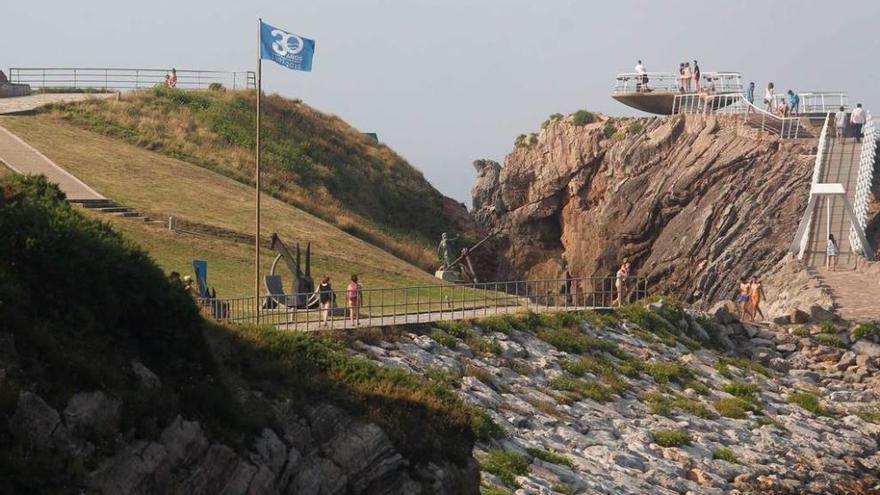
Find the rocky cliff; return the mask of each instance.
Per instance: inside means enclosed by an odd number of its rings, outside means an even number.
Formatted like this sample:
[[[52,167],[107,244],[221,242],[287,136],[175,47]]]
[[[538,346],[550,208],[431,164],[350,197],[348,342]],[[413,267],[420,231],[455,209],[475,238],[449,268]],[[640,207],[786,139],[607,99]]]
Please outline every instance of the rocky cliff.
[[[534,139],[520,140],[502,165],[482,159],[474,164],[478,174],[473,191],[473,214],[486,230],[499,229],[501,233],[492,256],[505,260],[501,264],[486,263],[495,278],[562,278],[567,270],[576,277],[603,276],[614,273],[623,257],[629,257],[638,275],[647,277],[653,291],[675,295],[687,301],[707,303],[728,296],[739,277],[768,271],[780,261],[791,241],[807,201],[812,169],[814,147],[810,142],[781,141],[774,138],[755,139],[738,131],[736,122],[720,116],[637,119],[616,119],[599,116],[595,122],[577,126],[571,118],[551,120]]]

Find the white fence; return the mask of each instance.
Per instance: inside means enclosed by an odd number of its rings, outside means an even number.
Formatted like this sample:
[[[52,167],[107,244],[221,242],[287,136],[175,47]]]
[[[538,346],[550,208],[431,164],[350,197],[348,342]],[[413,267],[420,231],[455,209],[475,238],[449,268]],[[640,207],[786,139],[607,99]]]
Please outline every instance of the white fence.
[[[14,67],[9,69],[9,82],[27,84],[34,88],[48,89],[109,90],[119,91],[143,89],[163,84],[170,69],[126,68],[64,68]],[[242,71],[238,72],[226,71],[196,70],[181,69],[176,71],[177,79],[176,87],[183,89],[206,89],[212,84],[219,84],[231,89],[255,89],[255,73],[251,71]]]
[[[856,219],[862,231],[865,231],[867,224],[868,201],[873,180],[877,146],[878,132],[870,112],[866,112],[867,116],[866,123],[863,128],[863,143],[861,148],[856,188],[853,207]],[[851,226],[849,238],[852,246],[860,245],[859,236],[855,228]]]

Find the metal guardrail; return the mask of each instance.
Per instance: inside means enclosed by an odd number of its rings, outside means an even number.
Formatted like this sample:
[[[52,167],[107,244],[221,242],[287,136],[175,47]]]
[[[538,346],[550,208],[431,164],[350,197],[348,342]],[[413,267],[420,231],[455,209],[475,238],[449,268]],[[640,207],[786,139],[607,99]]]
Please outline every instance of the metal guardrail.
[[[40,88],[111,90],[121,91],[143,89],[164,84],[166,75],[171,69],[115,68],[34,68],[14,67],[9,69],[8,79],[13,83],[29,84],[33,88]],[[251,71],[221,71],[180,69],[176,71],[177,77],[176,88],[187,89],[206,89],[212,84],[219,84],[231,89],[255,89],[255,73]]]
[[[800,137],[801,121],[799,117],[782,117],[771,113],[758,107],[747,101],[742,93],[718,94],[689,93],[673,95],[672,115],[687,114],[698,114],[702,115],[717,114],[743,114],[743,123],[761,131],[777,135],[784,139],[795,139]]]
[[[633,94],[650,92],[673,93],[686,93],[680,74],[674,73],[666,73],[650,72],[643,74],[633,73],[621,73],[616,76],[616,82],[614,90],[614,95]],[[734,72],[703,72],[701,86],[704,90],[714,83],[714,93],[718,94],[725,93],[742,93],[743,89],[741,74]],[[695,89],[696,85],[692,83],[691,88]]]
[[[844,92],[804,92],[798,93],[799,99],[799,107],[797,110],[797,114],[825,114],[838,112],[841,106],[846,110],[849,110],[848,98],[848,94]],[[777,108],[783,103],[789,104],[789,96],[786,92],[782,94],[774,94],[771,104],[771,108]]]
[[[358,326],[369,327],[468,319],[530,310],[536,312],[552,310],[565,311],[611,308],[616,305],[642,301],[647,297],[648,287],[646,279],[638,277],[624,278],[622,288],[618,290],[615,277],[590,277],[592,278],[496,282],[462,285],[445,284],[390,288],[362,289],[354,323],[351,317],[351,307],[348,303],[346,290],[333,290],[333,300],[340,305],[327,311],[325,326],[323,311],[317,307],[306,309],[285,306],[284,303],[317,298],[316,293],[279,295],[268,295],[259,299],[253,297],[198,299],[198,303],[208,315],[219,321],[238,324],[255,323],[268,324],[295,330],[308,331],[324,329],[349,329]],[[615,301],[622,292],[623,298]]]
[[[866,122],[862,129],[863,133],[862,145],[860,152],[859,166],[853,205],[854,215],[863,233],[867,226],[867,219],[870,191],[873,179],[877,148],[877,140],[880,136],[870,113],[866,111]],[[850,245],[855,246],[861,245],[860,237],[854,226],[851,226],[849,235]],[[861,254],[869,259],[873,258],[870,246],[862,246]]]
[[[828,145],[831,114],[829,111],[826,116],[818,141],[817,150],[813,173],[811,181],[811,187],[819,182],[822,176],[824,166],[828,157],[828,153],[829,149]],[[789,252],[801,260],[803,259],[810,241],[813,218],[815,208],[808,205],[802,221],[803,231],[796,234],[795,239],[790,247]]]

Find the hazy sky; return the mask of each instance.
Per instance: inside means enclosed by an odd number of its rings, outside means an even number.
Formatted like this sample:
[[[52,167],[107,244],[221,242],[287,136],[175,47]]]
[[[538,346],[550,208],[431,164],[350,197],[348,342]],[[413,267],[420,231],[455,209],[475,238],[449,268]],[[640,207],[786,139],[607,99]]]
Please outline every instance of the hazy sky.
[[[253,70],[256,64],[256,18],[316,40],[316,54],[312,73],[293,72],[269,62],[264,63],[263,90],[301,99],[323,111],[335,113],[363,131],[373,131],[418,168],[441,192],[468,203],[474,172],[470,162],[481,157],[503,161],[518,134],[536,131],[549,114],[585,108],[620,116],[636,114],[609,97],[616,73],[631,71],[637,58],[643,60],[649,71],[676,71],[679,61],[698,59],[704,71],[738,71],[761,87],[770,79],[782,90],[847,90],[852,103],[862,101],[868,109],[880,109],[877,54],[880,50],[880,1],[642,1],[398,0],[226,1],[222,0],[5,1],[0,14],[0,67],[21,66],[175,67],[193,69]]]

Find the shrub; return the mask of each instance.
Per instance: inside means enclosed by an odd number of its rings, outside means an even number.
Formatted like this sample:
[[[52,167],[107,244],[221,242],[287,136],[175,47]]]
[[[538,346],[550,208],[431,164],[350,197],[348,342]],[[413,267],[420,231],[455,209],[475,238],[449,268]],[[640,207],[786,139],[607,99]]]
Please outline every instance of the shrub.
[[[710,391],[708,387],[704,384],[696,379],[692,379],[686,381],[682,383],[682,387],[686,389],[689,388],[693,390],[700,395],[708,395]]]
[[[880,407],[876,406],[872,407],[865,407],[854,413],[863,420],[871,423],[880,424]]]
[[[649,413],[669,417],[676,410],[680,410],[694,416],[706,419],[714,417],[714,415],[705,405],[698,401],[682,396],[672,398],[658,392],[654,392],[647,395],[644,400],[649,405]]]
[[[479,319],[476,324],[485,331],[492,332],[497,332],[506,334],[510,334],[514,330],[516,319],[510,315],[496,315]]]
[[[825,413],[820,404],[820,400],[818,396],[809,392],[793,392],[788,395],[786,400],[788,403],[797,405],[803,409],[817,415],[821,415]]]
[[[611,391],[606,387],[601,384],[580,379],[560,377],[550,380],[550,387],[554,389],[573,393],[580,398],[585,398],[593,400],[597,402],[606,402],[611,400]]]
[[[635,359],[627,359],[620,365],[619,369],[620,373],[630,378],[638,378],[643,368],[642,362]]]
[[[567,456],[545,450],[538,448],[526,448],[529,455],[549,463],[563,465],[570,467],[574,467],[574,462]]]
[[[430,334],[431,338],[440,344],[451,349],[455,349],[458,342],[456,338],[441,330],[435,330]]]
[[[723,389],[725,392],[750,402],[758,403],[759,401],[757,394],[760,388],[755,384],[743,382],[732,382],[724,385]]]
[[[768,425],[773,426],[778,429],[786,433],[788,430],[784,425],[774,419],[770,418],[766,416],[758,416],[756,419],[756,423],[749,428],[753,430]]]
[[[477,439],[483,441],[488,441],[507,437],[507,432],[499,425],[494,421],[489,413],[483,409],[475,407],[471,413],[471,426]]]
[[[582,109],[572,114],[572,123],[577,126],[583,126],[594,122],[596,119],[595,115],[591,112]]]
[[[815,340],[821,344],[833,347],[846,349],[850,346],[845,342],[840,337],[836,335],[826,334],[820,334],[815,336]]]
[[[489,452],[485,458],[479,462],[481,469],[497,476],[507,485],[513,488],[518,488],[516,477],[525,475],[529,473],[529,464],[523,457],[516,453],[511,451],[497,449]]]
[[[483,337],[473,337],[467,341],[468,345],[475,351],[486,354],[500,355],[503,351],[501,344],[496,340]]]
[[[611,121],[607,121],[602,130],[605,137],[606,138],[611,138],[617,131],[616,127],[614,125]]]
[[[548,119],[543,122],[541,126],[541,129],[545,129],[547,127],[553,122],[559,120],[563,118],[563,115],[560,113],[554,113],[549,116]]]
[[[718,414],[722,416],[734,419],[745,419],[747,416],[747,411],[757,411],[761,408],[755,404],[738,397],[726,397],[718,400],[714,403],[714,407]]]
[[[718,459],[735,464],[739,464],[739,460],[733,451],[727,448],[719,447],[713,450],[713,459]]]
[[[878,334],[878,326],[876,322],[865,322],[860,324],[854,329],[852,333],[852,337],[854,341],[856,340],[870,338]]]
[[[642,124],[638,122],[631,122],[627,127],[627,132],[630,134],[638,134],[638,133],[642,132],[643,128]]]
[[[677,430],[653,430],[651,433],[654,439],[655,443],[663,447],[678,447],[684,445],[690,444],[690,436],[685,432]]]
[[[734,366],[744,370],[748,370],[762,375],[770,379],[773,375],[772,371],[759,363],[746,358],[737,358],[721,357],[716,365],[716,369],[727,366]]]
[[[516,148],[527,147],[528,145],[528,136],[525,134],[520,134],[515,140],[514,144]]]
[[[588,336],[576,329],[563,328],[545,330],[538,333],[538,337],[557,348],[561,351],[576,354],[584,354],[590,352],[607,352],[613,355],[620,355],[620,350],[614,342]]]
[[[208,89],[211,91],[225,91],[225,87],[220,83],[215,82],[209,84]]]
[[[538,141],[538,137],[537,133],[530,133],[529,136],[528,141],[528,145],[531,146],[535,145]]]
[[[684,366],[678,363],[668,362],[650,362],[645,367],[645,372],[653,378],[656,383],[661,384],[669,383],[670,381],[681,382],[686,379],[692,377],[692,373]]]
[[[574,495],[575,492],[573,488],[561,482],[557,482],[550,488],[554,491],[563,495]]]
[[[825,322],[820,325],[819,329],[821,334],[832,334],[837,333],[837,329],[833,323],[829,322]]]
[[[456,338],[462,340],[467,340],[474,334],[465,321],[441,321],[435,323],[435,326]]]
[[[803,338],[810,337],[811,333],[809,328],[805,327],[798,327],[791,332],[792,335]]]

